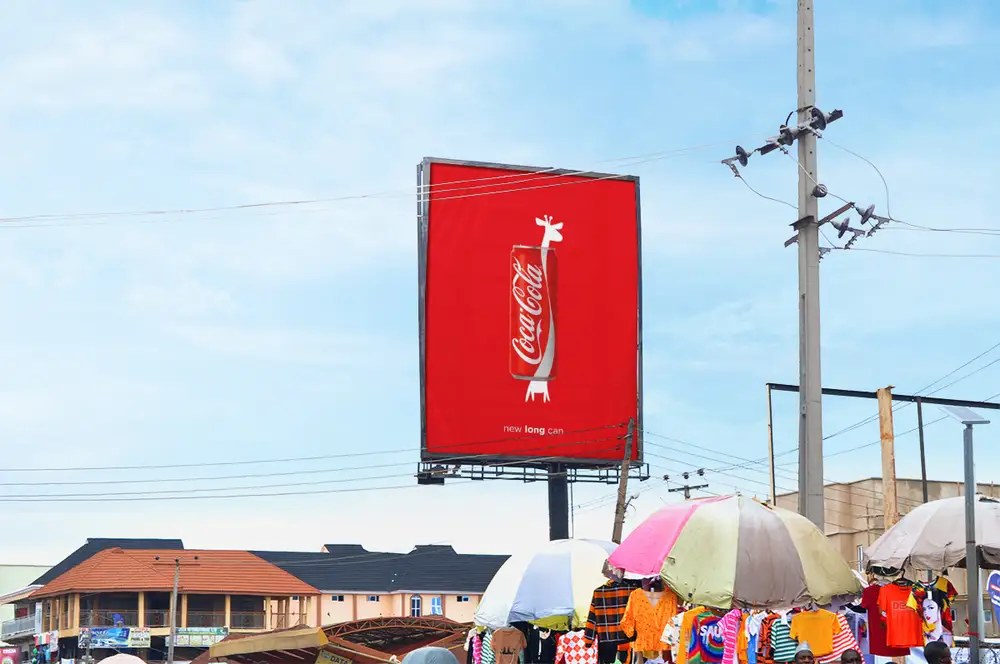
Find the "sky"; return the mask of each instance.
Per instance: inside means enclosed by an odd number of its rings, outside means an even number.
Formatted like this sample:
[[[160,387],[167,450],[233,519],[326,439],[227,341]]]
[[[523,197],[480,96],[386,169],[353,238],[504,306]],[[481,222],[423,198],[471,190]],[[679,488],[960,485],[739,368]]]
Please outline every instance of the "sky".
[[[704,469],[709,492],[767,496],[765,382],[797,383],[797,250],[783,247],[796,211],[755,194],[718,161],[767,140],[796,106],[795,3],[790,0],[546,0],[532,3],[455,0],[157,2],[12,0],[0,6],[0,305],[0,562],[52,564],[90,537],[180,536],[189,547],[318,550],[325,542],[356,543],[387,551],[447,541],[463,552],[514,553],[548,538],[545,485],[505,482],[415,486],[419,441],[415,165],[428,156],[619,172],[641,177],[644,322],[644,442],[651,480],[635,485],[625,531],[679,495],[680,473]],[[816,6],[817,106],[845,110],[819,143],[819,179],[835,194],[917,226],[947,229],[998,229],[990,201],[998,180],[997,82],[987,64],[1000,59],[1000,7],[991,1],[843,1]],[[935,232],[894,223],[849,251],[833,251],[822,262],[823,383],[828,387],[913,393],[942,378],[923,394],[980,400],[1000,392],[1000,347],[953,372],[1000,342],[1000,240],[989,233]],[[839,482],[880,475],[877,421],[840,432],[877,412],[874,401],[824,398],[825,477]],[[609,539],[615,486],[580,484],[573,489],[575,536]],[[797,397],[774,394],[774,430],[779,492],[796,485]],[[744,181],[762,194],[794,204],[798,171],[794,160],[777,152],[750,160]],[[961,425],[943,421],[926,427],[930,478],[961,479]],[[898,475],[919,475],[914,408],[901,408],[895,416]],[[977,430],[978,481],[1000,480],[997,428]],[[190,214],[116,215],[90,213],[212,208],[290,199],[324,202]],[[38,497],[99,492],[101,503]],[[221,486],[241,498],[190,499],[218,493]],[[829,195],[820,209],[829,212],[840,203]],[[277,462],[292,457],[326,457],[309,462]],[[79,470],[140,465],[140,470]],[[860,501],[838,508],[864,513]]]

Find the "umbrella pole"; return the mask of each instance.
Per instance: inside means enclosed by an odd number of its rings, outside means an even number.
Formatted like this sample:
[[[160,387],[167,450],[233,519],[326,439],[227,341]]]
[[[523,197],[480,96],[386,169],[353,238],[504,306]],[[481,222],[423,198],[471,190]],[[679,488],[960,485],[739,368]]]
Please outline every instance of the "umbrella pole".
[[[973,424],[966,424],[963,439],[964,447],[965,485],[964,489],[965,497],[966,558],[967,578],[967,612],[969,624],[968,632],[969,640],[969,664],[980,664],[980,630],[982,606],[979,565],[976,542],[976,527],[975,510],[977,486],[975,482],[974,463]]]

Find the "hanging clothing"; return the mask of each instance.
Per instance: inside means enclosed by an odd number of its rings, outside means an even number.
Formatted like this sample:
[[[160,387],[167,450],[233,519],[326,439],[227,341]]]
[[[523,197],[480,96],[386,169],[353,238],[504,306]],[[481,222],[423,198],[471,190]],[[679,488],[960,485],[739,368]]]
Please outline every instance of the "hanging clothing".
[[[511,627],[495,631],[492,636],[491,645],[496,657],[496,664],[518,664],[521,653],[527,646],[527,642],[523,633],[518,629]]]
[[[841,627],[836,614],[821,609],[813,611],[804,611],[795,615],[791,621],[790,637],[799,643],[808,643],[812,650],[813,655],[818,658],[828,655],[833,651],[833,643],[834,635],[840,632]]]
[[[678,661],[678,650],[680,642],[681,628],[686,613],[680,613],[672,618],[664,629],[661,639],[668,647],[670,651],[672,660],[676,664]]]
[[[481,635],[477,634],[473,635],[472,644],[472,656],[473,664],[482,664],[483,643]]]
[[[725,614],[719,622],[721,637],[724,647],[722,658],[721,660],[722,664],[738,664],[736,655],[739,638],[741,632],[740,628],[743,621],[743,612],[738,609],[734,609]]]
[[[476,637],[476,631],[474,628],[469,630],[464,646],[466,653],[466,664],[476,664],[474,660],[474,650],[473,643]]]
[[[597,648],[596,644],[587,646],[584,630],[569,631],[558,638],[555,664],[598,664]]]
[[[491,644],[492,640],[493,632],[491,629],[487,628],[482,636],[481,661],[482,664],[496,664],[496,659],[494,651]]]
[[[869,651],[871,655],[886,657],[904,657],[909,655],[909,648],[892,647],[888,646],[886,623],[879,604],[879,599],[881,592],[881,587],[873,583],[863,590],[861,605],[867,612],[868,622]]]
[[[778,616],[776,620],[772,623],[770,635],[770,645],[773,655],[774,662],[779,663],[786,663],[794,661],[795,657],[795,652],[798,645],[792,638],[790,634],[791,629],[790,620],[786,617]]]
[[[553,664],[555,660],[557,641],[557,634],[549,630],[535,628],[529,633],[525,661],[529,664]]]
[[[778,616],[774,614],[769,614],[764,617],[759,628],[756,655],[756,664],[775,664],[773,650],[771,646],[772,630],[774,623],[778,620]]]
[[[640,588],[631,592],[621,623],[621,629],[627,637],[635,636],[634,651],[661,651],[669,648],[662,640],[663,632],[669,621],[678,613],[678,603],[676,595],[668,590],[661,593],[654,607],[645,591]]]
[[[592,645],[595,640],[605,643],[624,644],[630,640],[621,629],[621,623],[627,607],[630,595],[638,586],[638,581],[625,580],[617,582],[609,582],[594,591],[585,629],[585,638],[588,646]]]
[[[821,664],[832,664],[840,661],[842,654],[848,650],[856,650],[860,655],[861,651],[860,646],[848,624],[847,618],[843,615],[836,616],[840,629],[833,637],[832,644],[832,651],[827,655],[816,660]]]
[[[922,616],[923,629],[925,644],[934,641],[942,641],[950,645],[953,641],[953,623],[951,615],[951,606],[954,599],[957,595],[957,591],[948,579],[942,576],[937,578],[934,582],[926,584],[914,583],[911,594],[908,600],[908,606]]]
[[[923,646],[925,642],[923,634],[923,623],[921,615],[907,605],[912,591],[910,587],[891,582],[880,589],[878,604],[881,614],[885,616],[886,632],[886,643],[889,647],[910,649]]]
[[[721,624],[722,617],[712,611],[705,609],[693,616],[690,622],[690,631],[687,636],[687,646],[685,654],[685,664],[721,664],[724,653],[724,645]]]

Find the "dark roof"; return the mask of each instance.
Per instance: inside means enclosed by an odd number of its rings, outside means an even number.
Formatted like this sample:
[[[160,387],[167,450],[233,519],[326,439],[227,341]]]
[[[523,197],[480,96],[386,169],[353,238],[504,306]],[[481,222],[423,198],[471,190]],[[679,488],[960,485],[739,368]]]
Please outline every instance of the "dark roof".
[[[365,592],[389,592],[398,591],[483,593],[499,567],[509,558],[502,555],[459,554],[450,546],[418,546],[406,554],[368,551],[359,545],[327,545],[323,548],[330,553],[276,552],[252,551],[257,555],[314,587],[324,591]]]
[[[446,592],[451,591],[460,592],[483,593],[498,570],[509,557],[504,555],[459,554],[450,546],[417,546],[396,565],[397,572],[393,581],[393,590]]]
[[[184,550],[182,539],[144,539],[122,538],[88,538],[87,542],[34,581],[32,585],[44,585],[89,559],[95,554],[106,549],[118,548],[132,550],[139,549]]]

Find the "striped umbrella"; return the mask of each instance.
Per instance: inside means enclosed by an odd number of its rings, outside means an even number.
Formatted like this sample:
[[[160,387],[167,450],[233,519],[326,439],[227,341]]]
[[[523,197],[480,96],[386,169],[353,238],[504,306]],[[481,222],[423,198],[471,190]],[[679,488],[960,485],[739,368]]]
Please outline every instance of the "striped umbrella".
[[[695,604],[720,608],[786,608],[813,603],[824,606],[836,596],[860,594],[861,587],[848,564],[822,533],[807,519],[790,511],[765,505],[753,499],[735,495],[686,502],[661,509],[637,527],[608,559],[610,565],[627,573],[660,577],[682,599]]]
[[[566,629],[570,626],[584,626],[594,590],[608,580],[603,574],[604,565],[617,545],[597,540],[555,540],[547,543],[533,553],[512,556],[499,569],[485,591],[475,615],[475,623],[480,626],[499,629],[519,621],[532,622],[541,626],[556,629]]]

